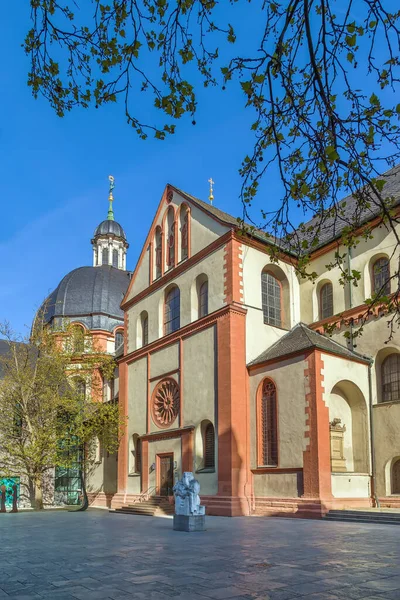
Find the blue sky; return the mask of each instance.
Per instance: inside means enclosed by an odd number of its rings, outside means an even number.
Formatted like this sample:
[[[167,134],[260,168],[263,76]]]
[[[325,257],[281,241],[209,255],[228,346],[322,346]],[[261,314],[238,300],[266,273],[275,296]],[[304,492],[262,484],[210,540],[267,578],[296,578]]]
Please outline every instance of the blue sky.
[[[209,176],[215,180],[215,205],[236,216],[242,215],[239,195],[241,182],[238,172],[242,159],[252,146],[252,137],[249,131],[252,115],[244,109],[244,98],[240,92],[230,93],[199,88],[199,108],[196,118],[197,125],[192,127],[190,118],[178,122],[177,134],[163,142],[150,139],[141,142],[126,123],[120,105],[96,109],[73,111],[62,119],[58,118],[44,99],[34,100],[26,83],[29,64],[21,45],[29,25],[28,1],[8,7],[0,41],[1,57],[0,72],[2,84],[0,137],[1,153],[2,226],[0,230],[1,275],[0,284],[0,321],[8,319],[17,332],[26,333],[36,310],[49,292],[54,289],[65,274],[77,267],[91,264],[92,256],[90,240],[96,225],[107,216],[108,174],[115,176],[115,215],[126,231],[129,243],[128,268],[133,269],[164,187],[169,182],[203,199],[207,198]],[[274,206],[279,180],[269,176],[264,182],[259,198],[263,205]],[[254,23],[246,22],[247,8],[239,16],[246,35],[246,44],[254,39]]]

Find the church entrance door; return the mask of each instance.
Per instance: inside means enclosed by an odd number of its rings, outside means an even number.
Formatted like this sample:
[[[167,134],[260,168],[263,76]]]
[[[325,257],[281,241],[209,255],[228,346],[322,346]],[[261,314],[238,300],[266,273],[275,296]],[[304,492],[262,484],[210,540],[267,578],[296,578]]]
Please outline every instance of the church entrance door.
[[[173,453],[166,453],[157,455],[157,489],[158,495],[165,496],[169,496],[173,494],[172,490],[173,486]]]

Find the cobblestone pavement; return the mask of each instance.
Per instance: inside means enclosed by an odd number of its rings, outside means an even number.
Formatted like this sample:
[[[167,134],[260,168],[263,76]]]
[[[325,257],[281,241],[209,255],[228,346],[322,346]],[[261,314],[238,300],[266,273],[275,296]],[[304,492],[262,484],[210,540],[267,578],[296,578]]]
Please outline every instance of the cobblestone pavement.
[[[171,519],[110,514],[106,511],[91,510],[81,513],[59,512],[0,514],[0,599],[29,600],[101,600],[106,599],[169,600],[174,597],[183,600],[272,600],[309,599],[322,600],[349,599],[400,599],[400,528],[396,526],[330,522],[276,518],[207,518],[207,532],[197,533],[173,532]]]

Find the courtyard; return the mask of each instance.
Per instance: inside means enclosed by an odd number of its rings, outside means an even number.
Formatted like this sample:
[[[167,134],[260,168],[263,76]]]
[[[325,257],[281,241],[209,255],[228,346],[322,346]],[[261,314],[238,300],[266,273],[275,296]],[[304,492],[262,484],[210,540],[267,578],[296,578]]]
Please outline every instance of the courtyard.
[[[93,509],[86,512],[51,511],[0,515],[0,599],[35,600],[42,598],[60,600],[146,600],[223,600],[231,598],[238,600],[287,600],[301,598],[320,600],[350,599],[400,599],[400,531],[396,526],[376,525],[277,518],[229,518],[207,517],[207,532],[190,534],[172,531],[172,519],[110,514],[106,511]]]

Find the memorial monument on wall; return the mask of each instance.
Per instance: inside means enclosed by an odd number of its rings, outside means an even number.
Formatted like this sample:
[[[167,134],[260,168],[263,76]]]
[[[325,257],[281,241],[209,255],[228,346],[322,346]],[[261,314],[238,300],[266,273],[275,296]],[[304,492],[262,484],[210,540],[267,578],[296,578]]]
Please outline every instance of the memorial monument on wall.
[[[199,482],[195,479],[192,472],[184,472],[182,478],[175,485],[173,489],[175,500],[175,511],[173,523],[173,529],[179,531],[185,531],[189,532],[196,531],[205,531],[205,507],[200,504],[200,495],[199,497],[200,486]]]

